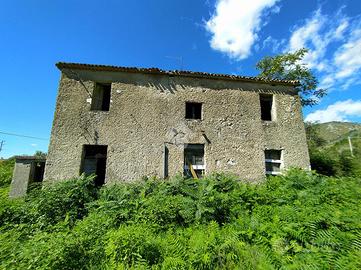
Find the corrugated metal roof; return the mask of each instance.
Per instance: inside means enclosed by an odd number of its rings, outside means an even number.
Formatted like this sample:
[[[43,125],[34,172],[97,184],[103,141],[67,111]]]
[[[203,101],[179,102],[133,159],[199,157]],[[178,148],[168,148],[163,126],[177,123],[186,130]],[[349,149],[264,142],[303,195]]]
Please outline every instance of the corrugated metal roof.
[[[170,71],[164,70],[157,68],[152,67],[150,68],[124,67],[120,66],[100,65],[88,64],[74,63],[58,62],[56,65],[60,70],[65,69],[91,70],[96,71],[102,71],[125,72],[133,73],[154,74],[165,75],[180,76],[201,78],[230,80],[250,82],[256,82],[278,84],[295,86],[299,85],[299,81],[295,80],[278,80],[274,79],[270,80],[264,79],[258,77],[246,76],[233,75],[210,73],[178,70]]]

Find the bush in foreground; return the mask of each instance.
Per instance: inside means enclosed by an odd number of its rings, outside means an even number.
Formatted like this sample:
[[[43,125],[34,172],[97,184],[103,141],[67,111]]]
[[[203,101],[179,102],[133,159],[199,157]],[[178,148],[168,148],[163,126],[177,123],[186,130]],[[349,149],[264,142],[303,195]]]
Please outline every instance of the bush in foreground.
[[[24,200],[9,200],[3,196],[0,203],[0,268],[5,269],[281,269],[361,269],[361,209],[359,204],[361,199],[361,180],[356,178],[332,178],[295,170],[284,176],[270,178],[260,185],[246,184],[226,175],[218,174],[200,180],[176,178],[166,181],[151,179],[140,182],[119,184],[96,189],[91,178],[80,178],[33,190]]]

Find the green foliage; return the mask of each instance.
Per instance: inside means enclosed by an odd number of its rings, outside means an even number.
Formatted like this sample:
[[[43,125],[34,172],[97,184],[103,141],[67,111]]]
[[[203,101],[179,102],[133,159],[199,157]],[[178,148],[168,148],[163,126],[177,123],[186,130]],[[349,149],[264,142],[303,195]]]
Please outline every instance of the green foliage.
[[[358,156],[361,156],[359,155],[353,157],[344,151],[344,152],[341,153],[339,157],[340,168],[344,174],[346,176],[357,177],[361,177],[361,161]]]
[[[319,99],[326,94],[325,89],[317,89],[318,82],[315,76],[309,68],[304,64],[302,64],[302,60],[305,56],[308,50],[303,48],[291,53],[287,53],[274,56],[267,56],[261,60],[257,63],[256,68],[261,72],[258,76],[264,79],[296,80],[299,80],[300,85],[296,87],[299,91],[301,98],[302,105],[313,105],[317,104]]]
[[[55,185],[45,185],[41,188],[33,187],[24,200],[5,200],[4,204],[0,206],[0,225],[6,225],[17,226],[22,223],[29,224],[36,226],[40,229],[46,229],[60,222],[63,222],[70,226],[74,224],[76,220],[83,218],[88,213],[88,209],[85,207],[87,203],[94,201],[97,197],[97,189],[94,184],[93,178],[89,177],[87,178],[82,176],[78,179],[74,179],[60,182]]]
[[[271,177],[261,184],[247,184],[227,175],[217,174],[198,180],[177,177],[166,181],[155,179],[145,179],[139,182],[111,185],[98,189],[94,187],[92,178],[83,177],[35,189],[24,199],[10,200],[5,196],[0,196],[0,269],[361,269],[361,209],[359,205],[361,198],[361,179],[348,177],[340,178],[328,177],[298,170],[291,170],[285,176]]]
[[[3,187],[9,185],[11,181],[15,162],[15,158],[10,158],[8,159],[0,160],[0,187]]]
[[[326,152],[321,151],[313,149],[310,149],[310,158],[311,168],[321,174],[329,176],[335,176],[337,173],[338,162],[335,157],[335,156],[331,155]]]
[[[35,156],[41,158],[46,158],[47,157],[47,153],[45,152],[39,151],[39,150],[35,152],[34,155]]]

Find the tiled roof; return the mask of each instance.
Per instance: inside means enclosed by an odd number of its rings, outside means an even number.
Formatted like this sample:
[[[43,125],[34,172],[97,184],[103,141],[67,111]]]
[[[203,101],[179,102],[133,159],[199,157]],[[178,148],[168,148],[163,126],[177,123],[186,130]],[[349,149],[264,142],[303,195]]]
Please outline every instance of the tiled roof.
[[[201,78],[218,79],[233,80],[238,81],[267,83],[287,85],[295,86],[299,85],[299,82],[295,80],[278,80],[274,79],[270,80],[257,77],[233,75],[210,73],[179,70],[170,71],[164,70],[157,68],[146,68],[128,67],[101,65],[88,64],[74,63],[58,62],[56,65],[60,70],[65,69],[91,70],[96,71],[101,71],[126,72],[133,73],[154,74],[167,75],[180,76]]]

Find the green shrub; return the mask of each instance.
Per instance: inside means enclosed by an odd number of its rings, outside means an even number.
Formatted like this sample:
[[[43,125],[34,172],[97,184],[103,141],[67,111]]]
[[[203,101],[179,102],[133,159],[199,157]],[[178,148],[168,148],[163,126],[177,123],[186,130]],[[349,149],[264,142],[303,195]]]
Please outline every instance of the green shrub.
[[[10,200],[5,200],[5,203],[0,208],[0,224],[10,223],[11,224],[25,223],[39,226],[41,228],[57,224],[59,222],[66,221],[68,225],[73,225],[77,219],[81,219],[89,212],[85,205],[97,199],[98,193],[98,189],[96,188],[92,177],[82,177],[78,179],[74,179],[53,184],[47,184],[40,188],[33,188],[24,199]]]
[[[338,167],[337,160],[336,160],[334,155],[331,155],[326,152],[316,150],[314,151],[310,151],[310,158],[311,168],[321,174],[329,176],[335,176],[337,173]]]
[[[286,175],[268,178],[261,184],[249,184],[241,182],[231,176],[216,174],[199,180],[176,178],[167,180],[147,179],[133,183],[124,183],[106,186],[100,189],[95,187],[91,178],[80,178],[45,186],[41,189],[34,189],[25,199],[9,200],[5,195],[0,197],[0,269],[309,269],[360,269],[361,233],[361,179],[356,177],[329,177],[299,170],[290,170]]]
[[[3,187],[9,185],[11,181],[15,163],[15,158],[8,158],[10,159],[0,160],[0,187]]]
[[[342,152],[339,158],[340,166],[341,171],[342,169],[343,175],[343,176],[360,177],[361,177],[361,160],[357,157],[353,157],[348,154],[348,153]]]
[[[160,244],[156,237],[153,233],[151,229],[143,225],[130,225],[126,226],[122,226],[115,230],[109,230],[108,237],[109,240],[106,247],[106,252],[111,268],[116,269],[121,265],[125,267],[128,267],[144,263],[150,266],[156,264],[162,260],[161,255],[161,249]]]

